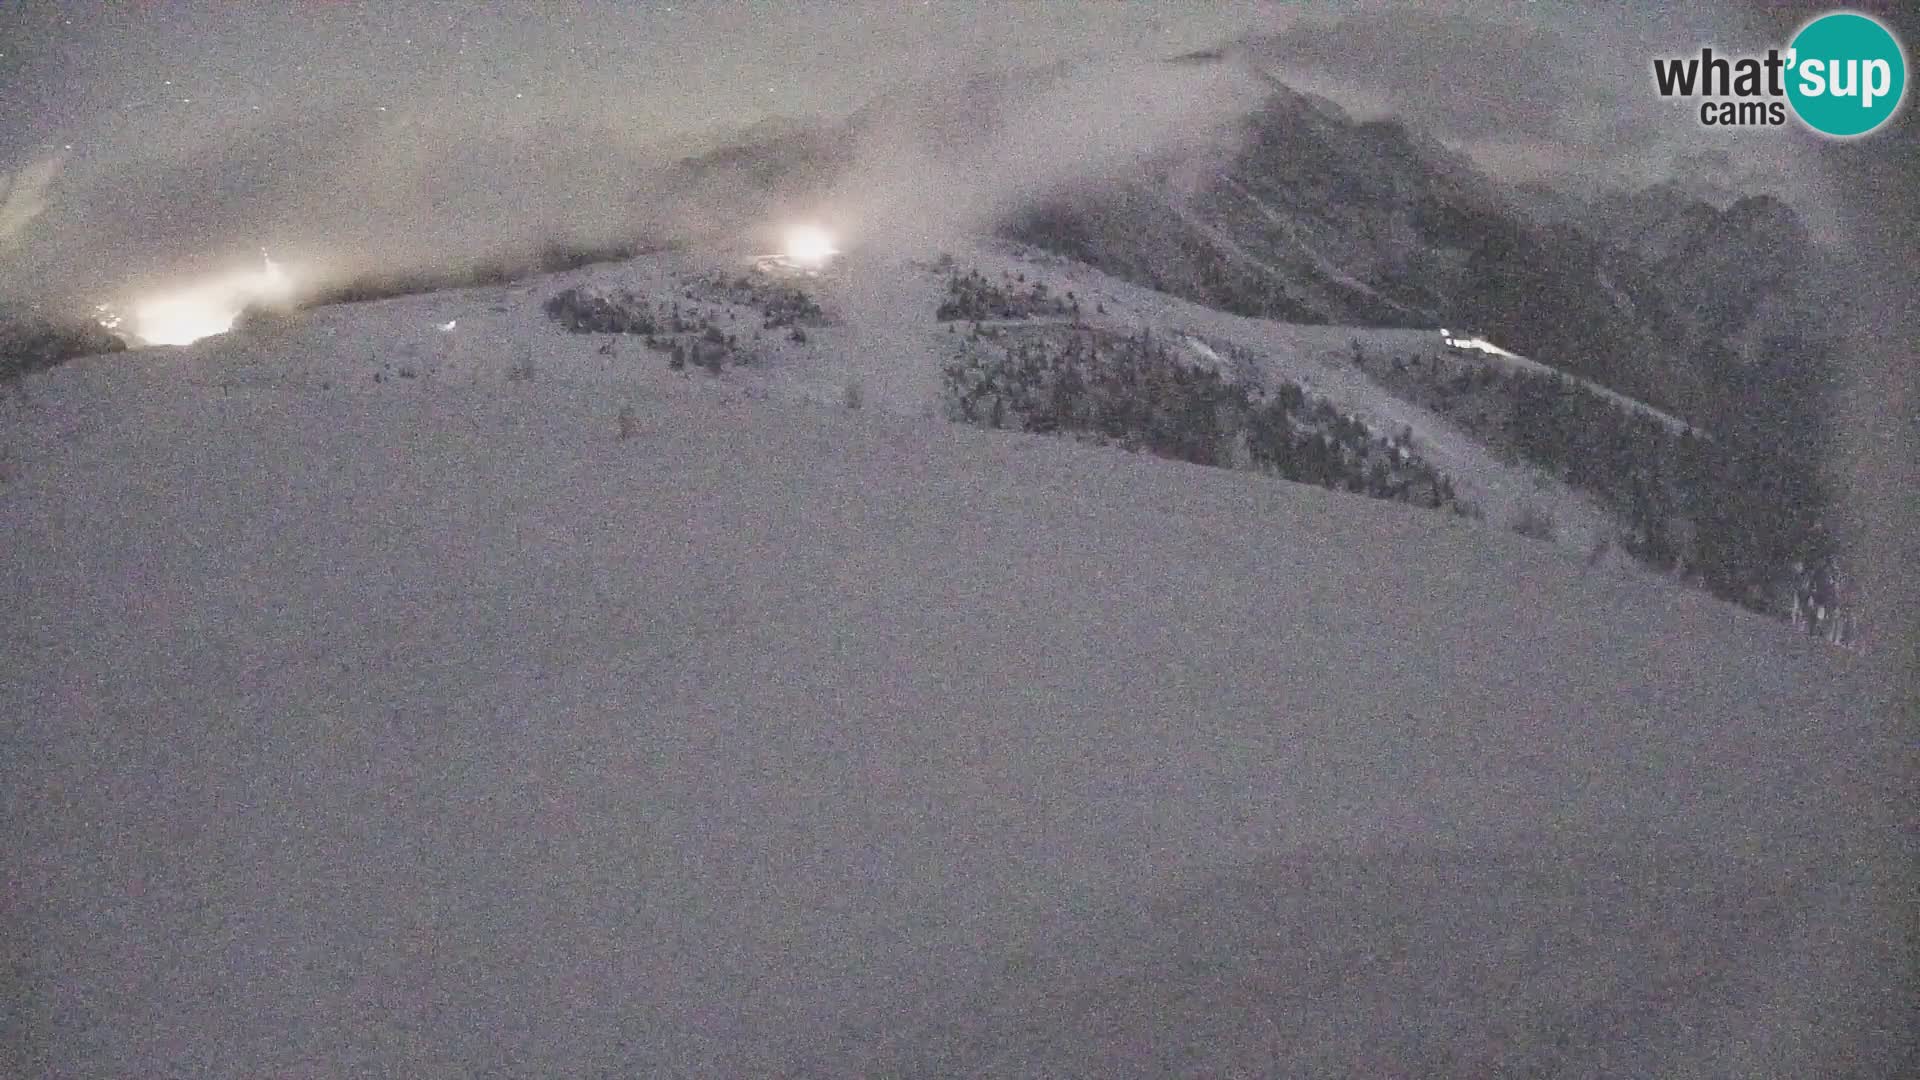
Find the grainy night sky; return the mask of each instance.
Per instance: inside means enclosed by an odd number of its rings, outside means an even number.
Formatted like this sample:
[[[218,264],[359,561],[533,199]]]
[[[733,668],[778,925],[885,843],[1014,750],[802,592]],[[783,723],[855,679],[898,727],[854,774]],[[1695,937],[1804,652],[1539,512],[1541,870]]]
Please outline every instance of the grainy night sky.
[[[1708,41],[1759,46],[1792,29],[1797,17],[1686,13],[1547,4],[1357,5],[899,2],[764,3],[730,0],[647,3],[479,4],[434,2],[265,4],[185,0],[11,0],[0,11],[0,168],[59,161],[43,213],[12,262],[12,279],[102,287],[109,256],[119,270],[324,235],[417,236],[426,251],[462,240],[449,220],[515,215],[536,204],[550,219],[589,218],[608,177],[586,175],[563,151],[590,133],[616,176],[622,159],[769,117],[846,114],[904,82],[1073,60],[1120,88],[1152,60],[1238,38],[1263,38],[1268,56],[1301,86],[1331,95],[1356,112],[1405,114],[1494,171],[1515,178],[1656,180],[1678,175],[1709,189],[1781,191],[1824,227],[1833,215],[1800,140],[1765,131],[1706,138],[1688,113],[1647,93],[1647,55]]]

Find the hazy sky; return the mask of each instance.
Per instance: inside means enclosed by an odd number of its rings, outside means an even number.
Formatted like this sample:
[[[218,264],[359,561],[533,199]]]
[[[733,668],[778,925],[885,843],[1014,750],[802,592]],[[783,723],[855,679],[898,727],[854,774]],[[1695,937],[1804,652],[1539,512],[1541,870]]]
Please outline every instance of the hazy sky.
[[[226,0],[10,0],[4,9],[8,102],[0,146],[45,145],[86,134],[107,138],[166,126],[169,140],[248,122],[257,110],[434,103],[482,115],[524,115],[556,106],[667,131],[698,129],[779,113],[848,111],[891,83],[949,68],[1027,65],[1061,59],[1175,52],[1204,45],[1283,16],[1267,5],[1234,2],[1184,5],[1020,1],[1016,3],[700,0],[661,2],[509,2],[249,3]]]
[[[365,235],[399,250],[455,250],[512,221],[570,222],[589,232],[618,213],[613,197],[646,142],[750,123],[770,115],[844,114],[905,81],[1076,60],[1122,102],[1164,91],[1142,77],[1148,61],[1238,38],[1258,38],[1289,77],[1362,113],[1404,114],[1500,175],[1581,183],[1683,177],[1711,187],[1780,191],[1823,225],[1835,217],[1804,131],[1704,132],[1687,105],[1657,101],[1649,90],[1648,57],[1710,44],[1755,49],[1784,40],[1813,8],[1525,3],[1338,4],[858,0],[476,3],[412,0],[247,3],[242,0],[0,0],[0,172],[57,159],[61,167],[11,263],[15,280],[66,276],[98,286],[122,264],[308,243],[315,236]]]

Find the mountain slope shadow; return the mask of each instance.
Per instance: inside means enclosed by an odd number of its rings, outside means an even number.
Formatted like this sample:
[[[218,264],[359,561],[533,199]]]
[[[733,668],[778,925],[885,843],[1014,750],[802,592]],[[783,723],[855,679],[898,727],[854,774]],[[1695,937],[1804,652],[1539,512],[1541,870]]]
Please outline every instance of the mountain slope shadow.
[[[1845,882],[1808,871],[1808,860],[1773,847],[1739,850],[1650,832],[1607,836],[1510,836],[1489,842],[1302,849],[1131,907],[1072,918],[1043,946],[1025,952],[932,1025],[898,1035],[863,1073],[908,1076],[1291,1076],[1898,1075],[1900,995],[1891,977],[1878,984],[1884,1026],[1835,1024],[1825,993],[1843,979],[1836,961],[1806,960],[1859,921],[1842,897]]]

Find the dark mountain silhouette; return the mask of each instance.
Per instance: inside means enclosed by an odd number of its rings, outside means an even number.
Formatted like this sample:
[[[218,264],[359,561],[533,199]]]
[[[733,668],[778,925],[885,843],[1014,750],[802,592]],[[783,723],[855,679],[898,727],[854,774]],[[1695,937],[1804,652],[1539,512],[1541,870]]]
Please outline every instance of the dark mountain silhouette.
[[[1676,184],[1591,198],[1506,184],[1412,126],[1393,119],[1360,120],[1259,70],[1254,54],[1229,48],[1179,57],[1170,67],[1219,70],[1239,64],[1259,93],[1243,110],[1186,144],[1145,150],[1136,159],[1025,191],[998,216],[1002,235],[1085,262],[1123,279],[1239,314],[1303,323],[1452,328],[1484,334],[1506,348],[1681,416],[1714,439],[1715,536],[1731,545],[1719,573],[1724,594],[1763,605],[1789,566],[1823,564],[1830,552],[1820,464],[1831,443],[1832,324],[1822,253],[1793,209],[1772,196],[1751,196],[1717,207]],[[952,87],[922,86],[889,96],[845,125],[821,125],[682,161],[679,178],[705,191],[726,191],[747,219],[783,202],[857,189],[872,146],[907,147],[935,169],[966,161],[991,174],[991,150],[1066,75],[1051,69],[1005,79],[977,78]]]
[[[1673,184],[1590,199],[1502,183],[1422,132],[1394,119],[1360,121],[1326,100],[1300,92],[1259,71],[1251,53],[1224,47],[1175,58],[1172,68],[1245,64],[1265,96],[1211,140],[1212,153],[1185,146],[1028,193],[999,214],[1004,235],[1081,260],[1120,277],[1236,313],[1309,323],[1472,328],[1517,352],[1647,401],[1710,430],[1737,418],[1759,375],[1802,362],[1815,363],[1828,333],[1807,283],[1823,259],[1794,210],[1773,196],[1751,196],[1720,209]],[[1007,124],[1066,75],[1051,68],[1012,76],[903,88],[841,124],[789,124],[682,161],[668,172],[661,190],[723,223],[823,199],[857,182],[865,148],[910,146],[922,161],[951,164],[988,151]],[[1818,381],[1817,373],[1799,372],[1790,382]]]

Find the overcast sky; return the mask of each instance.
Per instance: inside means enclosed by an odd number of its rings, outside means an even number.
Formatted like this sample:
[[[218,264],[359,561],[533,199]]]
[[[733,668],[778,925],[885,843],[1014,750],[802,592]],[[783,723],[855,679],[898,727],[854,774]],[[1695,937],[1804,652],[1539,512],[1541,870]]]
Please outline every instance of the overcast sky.
[[[767,113],[847,112],[887,85],[944,69],[1030,65],[1065,58],[1163,54],[1206,45],[1274,18],[1267,4],[1229,2],[1182,6],[1021,0],[1017,3],[699,0],[652,2],[467,3],[384,0],[379,3],[249,3],[232,0],[10,0],[5,9],[7,100],[25,105],[1,119],[7,147],[134,135],[165,125],[167,140],[250,122],[255,110],[433,104],[487,117],[525,116],[558,106],[662,131],[682,131],[747,121]]]
[[[204,236],[208,255],[354,230],[414,240],[425,250],[464,243],[495,219],[611,215],[606,194],[626,166],[620,153],[570,157],[586,131],[600,143],[639,145],[781,115],[843,115],[905,80],[1075,60],[1122,92],[1150,60],[1235,39],[1258,38],[1290,78],[1363,114],[1404,115],[1503,177],[1583,184],[1686,178],[1707,190],[1773,190],[1790,198],[1822,228],[1837,220],[1812,137],[1799,130],[1703,131],[1687,105],[1653,98],[1648,57],[1713,44],[1740,51],[1782,42],[1814,9],[1550,3],[1296,4],[898,0],[467,3],[388,0],[378,3],[248,3],[241,0],[4,0],[0,12],[0,170],[59,161],[42,213],[11,259],[15,276],[101,281],[102,248],[135,263],[150,248],[173,258]]]

